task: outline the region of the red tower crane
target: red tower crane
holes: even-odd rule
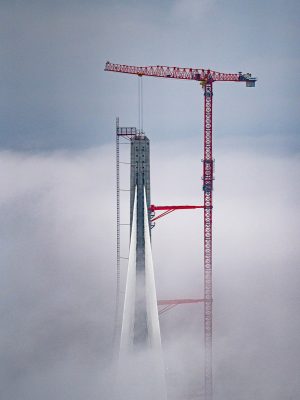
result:
[[[213,199],[212,195],[213,185],[213,165],[214,161],[213,156],[212,127],[213,83],[218,81],[245,82],[247,87],[254,87],[257,78],[252,77],[250,73],[243,74],[242,72],[234,73],[222,73],[206,69],[174,67],[162,66],[147,66],[143,67],[115,64],[107,62],[105,67],[105,71],[124,73],[145,76],[190,80],[199,81],[204,89],[204,144],[203,171],[203,177],[204,205],[200,208],[204,208],[204,315],[204,348],[205,352],[204,369],[204,384],[205,400],[212,400],[213,395],[212,364],[212,258],[212,217]]]

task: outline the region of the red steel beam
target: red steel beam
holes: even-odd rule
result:
[[[163,217],[168,214],[177,210],[192,209],[197,209],[204,208],[204,206],[189,205],[173,206],[158,206],[152,205],[148,208],[151,212],[160,211],[164,211],[164,212],[157,216],[152,218],[151,221],[152,222],[156,221],[158,219]]]
[[[168,311],[169,311],[178,305],[183,304],[201,303],[205,302],[205,299],[175,299],[171,300],[158,300],[158,303],[157,301],[158,306],[163,306],[159,311],[159,315],[161,315]]]
[[[157,304],[159,305],[157,306],[166,305],[172,305],[185,304],[200,303],[205,302],[205,299],[174,299],[172,300],[158,300]]]
[[[149,210],[153,212],[157,210],[170,210],[187,209],[193,209],[204,208],[204,206],[188,205],[184,205],[178,206],[180,205],[174,206],[159,206],[151,205],[149,208]]]

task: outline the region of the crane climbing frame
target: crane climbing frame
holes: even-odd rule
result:
[[[205,400],[212,400],[213,396],[212,353],[212,304],[213,300],[212,291],[212,236],[213,182],[214,178],[213,173],[213,166],[214,162],[213,155],[213,118],[213,82],[245,82],[247,87],[254,87],[257,79],[249,73],[223,73],[214,71],[209,69],[160,66],[133,66],[118,64],[107,62],[105,66],[105,71],[124,73],[140,76],[144,76],[199,81],[204,91],[204,156],[202,160],[203,164],[203,179],[204,204],[202,208],[204,209],[204,312],[204,349],[205,353],[204,366],[204,386]],[[166,208],[165,215],[175,210],[174,205],[172,209]]]

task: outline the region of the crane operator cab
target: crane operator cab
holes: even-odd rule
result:
[[[239,72],[239,80],[241,81],[245,81],[246,83],[246,87],[255,87],[255,82],[258,80],[256,79],[258,78],[252,77],[250,73],[246,73],[244,74],[241,72]]]

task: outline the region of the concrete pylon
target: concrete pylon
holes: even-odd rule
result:
[[[142,192],[144,201],[138,201],[138,193],[137,188],[135,190],[128,267],[120,344],[119,367],[119,377],[120,387],[128,398],[136,398],[166,400],[166,388],[158,313],[151,244],[148,213],[145,187]],[[143,233],[139,232],[138,226],[143,226]],[[142,214],[137,208],[142,205]],[[139,221],[139,216],[143,216],[143,222]],[[142,240],[138,240],[138,236],[142,236]],[[141,252],[139,246],[144,246]],[[144,258],[141,260],[141,253]]]
[[[137,204],[137,189],[135,192],[132,223],[132,228],[130,244],[128,268],[124,304],[122,325],[120,347],[120,356],[131,352],[140,348],[156,350],[161,353],[161,340],[158,314],[156,290],[150,236],[146,198],[146,194],[144,189],[143,220],[143,252],[144,259],[142,263],[145,269],[140,270],[136,267],[140,261],[137,249],[138,243],[137,237],[138,231],[137,227],[139,223],[138,219]],[[144,327],[144,320],[146,323]]]

